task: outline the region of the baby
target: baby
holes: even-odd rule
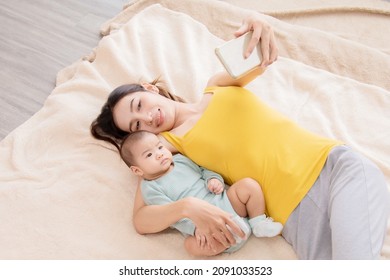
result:
[[[145,203],[150,205],[165,204],[187,197],[196,197],[206,201],[228,212],[233,214],[233,219],[245,234],[245,238],[241,239],[232,232],[236,240],[236,244],[226,249],[221,243],[215,251],[209,247],[199,243],[203,236],[197,230],[191,220],[186,218],[179,221],[171,226],[186,235],[185,246],[190,254],[198,256],[210,256],[225,252],[231,253],[241,248],[252,231],[256,237],[272,237],[280,234],[283,227],[281,223],[275,222],[271,218],[267,218],[265,214],[265,203],[260,185],[254,180],[247,178],[238,181],[225,190],[225,185],[222,177],[216,173],[199,166],[188,158],[180,154],[173,155],[160,141],[155,134],[144,131],[138,131],[128,135],[124,140],[121,147],[121,156],[134,174],[143,178],[141,185],[141,192]]]

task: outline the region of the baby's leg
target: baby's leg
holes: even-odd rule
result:
[[[226,247],[222,244],[218,242],[217,241],[216,249],[215,251],[208,247],[209,246],[204,246],[204,248],[201,248],[198,244],[195,236],[190,236],[185,239],[184,245],[188,253],[194,256],[212,256],[217,255],[221,253],[226,250]]]
[[[231,185],[227,191],[227,195],[231,204],[232,204],[233,208],[238,215],[242,217],[247,217],[252,218],[261,215],[265,213],[265,203],[263,194],[260,185],[254,180],[250,178],[244,178]]]
[[[280,234],[283,227],[282,223],[274,222],[272,218],[267,218],[265,214],[265,203],[263,194],[260,186],[257,181],[247,178],[237,182],[230,187],[227,192],[228,197],[236,213],[242,217],[249,216],[249,223],[252,229],[253,234],[257,237],[272,237]]]

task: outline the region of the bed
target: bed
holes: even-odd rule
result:
[[[160,76],[167,88],[190,102],[198,100],[209,77],[223,68],[214,54],[214,48],[232,37],[233,33],[249,10],[261,11],[274,29],[280,50],[280,57],[263,75],[247,86],[270,105],[311,131],[342,140],[374,161],[383,170],[390,191],[390,51],[383,35],[390,21],[390,4],[383,1],[364,1],[324,6],[276,8],[266,1],[140,0],[127,4],[120,13],[101,27],[102,38],[97,47],[84,57],[59,72],[56,85],[41,110],[0,142],[0,259],[195,259],[184,251],[182,234],[170,229],[158,234],[138,235],[132,224],[132,207],[137,181],[110,145],[93,139],[89,132],[89,127],[111,90],[117,86],[129,82],[150,81]],[[232,254],[223,254],[211,258],[217,260],[248,259],[296,259],[295,253],[282,237],[271,238],[251,238],[243,248]],[[376,33],[366,37],[363,31],[353,33],[354,25],[345,20],[363,21],[370,26],[375,19]],[[381,258],[390,260],[390,228],[389,226]],[[342,28],[335,31],[329,21],[341,23]]]

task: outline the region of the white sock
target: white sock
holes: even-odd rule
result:
[[[262,215],[260,215],[252,218],[248,220],[249,223],[252,229],[254,228],[256,224],[257,224],[261,221],[265,220],[266,219],[266,215],[264,214]]]
[[[277,222],[274,222],[272,218],[267,218],[265,214],[263,214],[250,219],[248,221],[252,229],[253,234],[257,237],[271,237],[276,236],[280,234],[283,228],[282,224]]]

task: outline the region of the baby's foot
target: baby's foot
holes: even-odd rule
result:
[[[263,215],[261,216],[260,216],[250,220],[249,222],[252,228],[253,234],[257,237],[273,237],[278,235],[282,232],[283,226],[282,224],[278,222],[274,222],[272,218]]]

